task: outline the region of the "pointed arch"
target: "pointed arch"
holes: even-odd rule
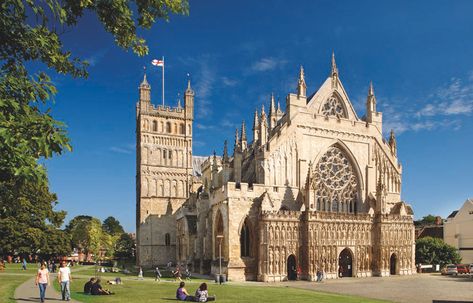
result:
[[[248,217],[246,217],[243,222],[243,224],[240,230],[240,257],[252,257],[252,241],[253,243],[252,234],[252,229]]]
[[[326,147],[313,161],[314,165],[310,182],[311,190],[314,190],[316,205],[319,211],[343,212],[348,213],[356,213],[359,209],[359,205],[362,200],[362,195],[363,181],[361,172],[354,156],[346,145],[341,140],[337,140]]]
[[[337,91],[333,91],[328,97],[328,98],[323,101],[320,106],[319,111],[320,114],[326,116],[332,116],[340,118],[348,118],[348,110],[346,105],[343,99]]]

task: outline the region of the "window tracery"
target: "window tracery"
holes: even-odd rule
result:
[[[332,146],[328,150],[321,158],[316,167],[312,179],[312,187],[315,191],[317,204],[317,209],[323,211],[340,212],[351,213],[355,212],[358,194],[359,182],[352,165],[350,161],[339,147]]]
[[[331,95],[329,99],[326,100],[321,109],[322,114],[326,116],[334,116],[340,118],[347,118],[347,115],[344,107],[341,101],[337,96],[333,95]]]

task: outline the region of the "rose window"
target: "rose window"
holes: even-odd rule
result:
[[[350,161],[338,147],[331,147],[321,158],[319,162],[314,169],[312,180],[312,189],[315,190],[317,205],[317,210],[339,212],[347,212],[351,213],[355,211],[358,194],[358,180]]]
[[[347,117],[344,107],[340,99],[333,95],[323,104],[321,111],[323,115],[328,116],[342,117],[345,118]]]

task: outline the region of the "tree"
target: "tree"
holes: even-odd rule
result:
[[[112,216],[110,216],[104,220],[102,225],[102,229],[107,233],[110,235],[114,236],[118,235],[118,236],[124,233],[124,230],[119,221]]]
[[[126,50],[131,50],[139,56],[147,54],[148,48],[144,39],[136,34],[139,29],[149,29],[159,19],[169,20],[170,14],[188,14],[188,0],[119,0],[115,1],[103,0],[2,0],[0,4],[0,91],[0,229],[2,241],[1,251],[31,252],[42,244],[40,239],[44,234],[44,226],[50,219],[54,221],[65,213],[53,212],[48,216],[37,216],[36,212],[41,214],[51,212],[51,207],[46,203],[40,203],[36,207],[33,199],[24,199],[22,190],[37,186],[43,186],[42,191],[46,191],[48,186],[46,170],[39,161],[71,150],[70,140],[67,136],[65,125],[52,117],[50,107],[57,90],[50,77],[44,70],[73,77],[87,77],[87,62],[77,57],[73,57],[70,51],[64,49],[60,36],[64,31],[73,29],[85,13],[96,14],[104,29],[114,36],[116,44]],[[25,220],[23,217],[39,218],[43,222]],[[20,214],[22,220],[17,225],[15,214]],[[35,70],[31,72],[32,65]]]
[[[89,253],[93,254],[97,257],[99,253],[102,246],[103,238],[103,233],[100,220],[96,218],[85,216],[79,216],[74,218],[68,226],[70,232],[72,245],[76,248],[82,253],[89,254]]]
[[[130,259],[134,257],[135,247],[135,242],[132,237],[128,234],[127,233],[123,233],[118,240],[116,244],[115,253],[115,257],[125,259]]]
[[[416,226],[427,225],[431,225],[435,224],[437,216],[435,216],[430,214],[425,216],[420,220],[418,220],[414,221],[414,222]]]
[[[442,239],[429,237],[424,237],[416,241],[416,263],[431,264],[439,264],[443,266],[447,264],[457,264],[461,262],[461,258],[456,248],[444,242]]]
[[[67,255],[71,252],[66,233],[60,229],[66,214],[64,211],[55,211],[54,208],[57,203],[57,196],[49,191],[47,184],[30,182],[20,183],[14,182],[10,180],[9,182],[0,182],[0,255],[13,254]]]

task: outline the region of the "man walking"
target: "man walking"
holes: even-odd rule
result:
[[[161,281],[161,274],[158,266],[156,266],[155,271],[155,281]]]
[[[65,261],[61,261],[61,266],[59,270],[58,277],[58,281],[60,285],[61,288],[62,300],[70,301],[70,283],[72,280],[70,268],[66,266],[66,265]]]

